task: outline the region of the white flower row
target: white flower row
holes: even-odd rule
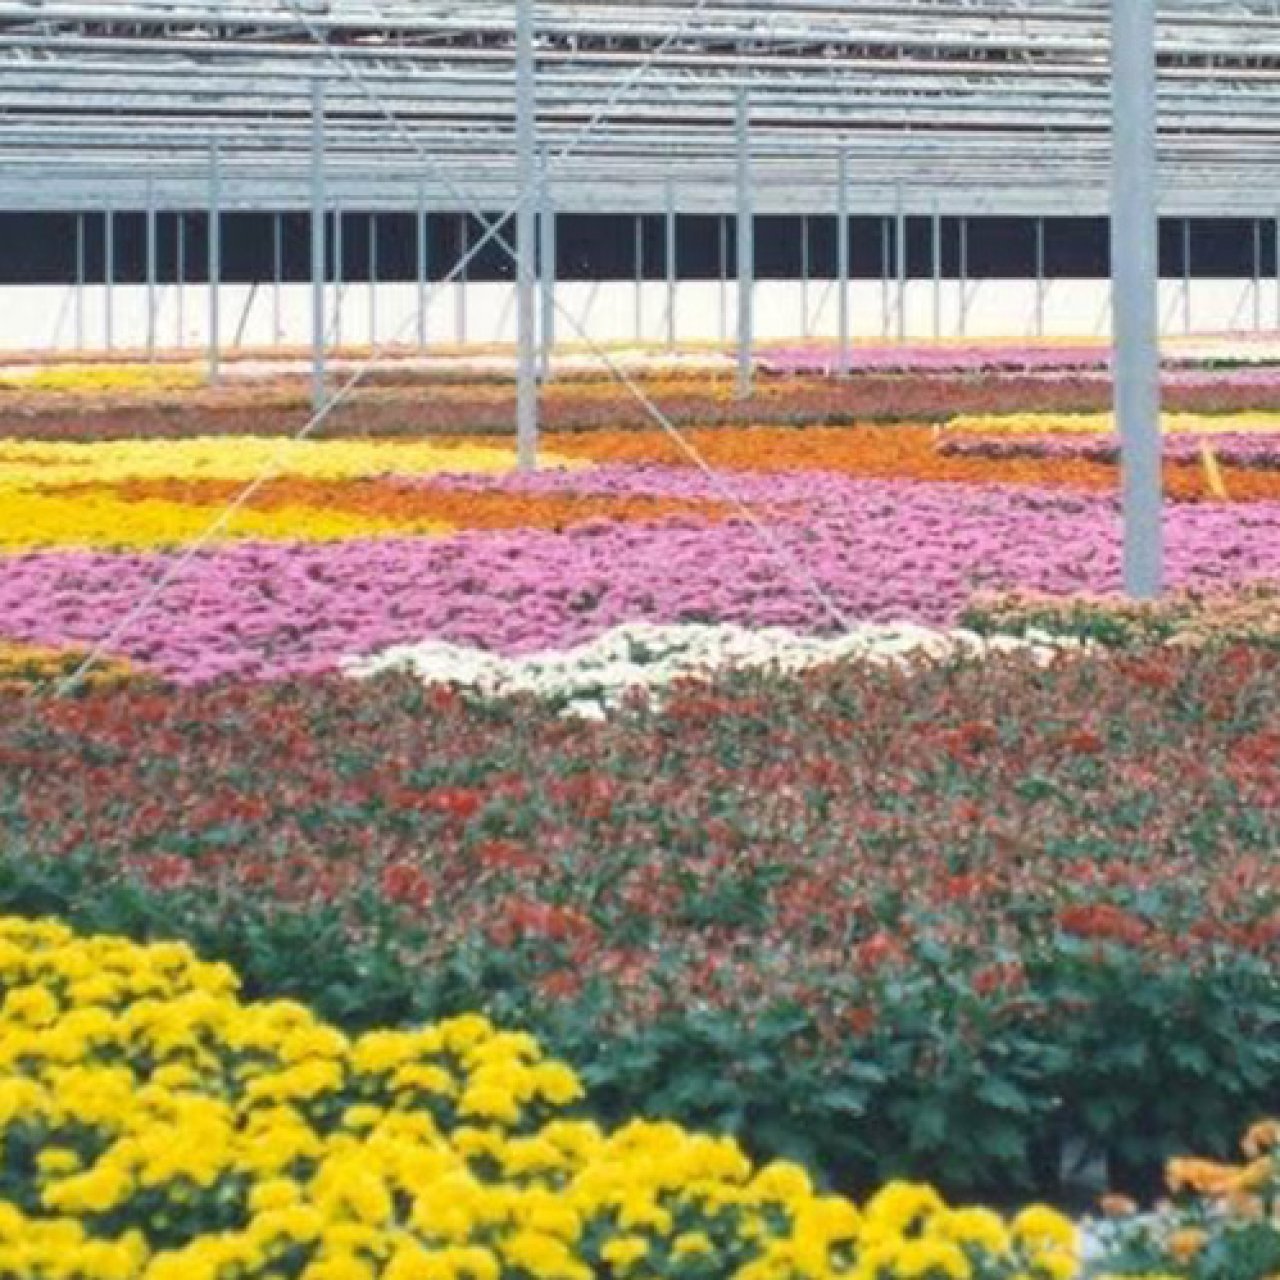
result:
[[[863,625],[843,636],[827,639],[801,636],[781,628],[751,629],[736,625],[663,625],[637,623],[621,626],[580,647],[508,659],[483,650],[432,640],[394,647],[372,656],[344,659],[341,669],[352,678],[370,678],[392,671],[411,672],[427,684],[449,684],[493,697],[527,693],[562,703],[567,713],[601,720],[629,694],[640,690],[654,696],[677,680],[710,679],[720,672],[768,669],[791,673],[847,660],[904,665],[915,659],[981,658],[994,653],[1025,652],[1042,662],[1077,644],[1044,634],[1022,639],[1007,637],[985,638],[968,630],[939,631],[911,624]]]

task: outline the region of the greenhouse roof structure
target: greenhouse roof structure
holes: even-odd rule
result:
[[[541,0],[536,5],[538,147],[556,207],[565,211],[732,212],[745,105],[756,212],[832,212],[842,167],[857,212],[1101,215],[1108,205],[1111,105],[1107,0]],[[142,207],[145,195],[171,208],[204,203],[214,149],[226,208],[302,208],[308,200],[315,83],[323,83],[326,190],[348,207],[509,209],[517,199],[515,4],[481,0],[0,0],[0,208]],[[1169,214],[1276,216],[1280,209],[1280,0],[1159,0],[1160,207]]]

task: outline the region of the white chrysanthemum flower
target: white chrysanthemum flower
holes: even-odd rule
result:
[[[830,638],[800,636],[777,626],[756,630],[736,625],[634,623],[619,627],[580,647],[510,658],[437,640],[395,646],[372,656],[345,659],[341,667],[349,677],[367,679],[391,671],[410,672],[426,683],[455,685],[492,698],[525,693],[563,703],[566,714],[600,721],[630,693],[643,690],[654,696],[677,680],[709,679],[722,672],[767,669],[793,674],[844,660],[906,667],[917,656],[939,661],[958,656],[978,659],[993,653],[1027,653],[1040,663],[1080,644],[1041,633],[1026,638],[984,637],[969,631],[940,631],[910,623],[860,626],[845,636]]]

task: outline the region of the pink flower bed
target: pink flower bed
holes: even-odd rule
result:
[[[1014,373],[1050,376],[1095,373],[1109,379],[1111,352],[1107,344],[1033,345],[975,343],[963,345],[897,345],[854,347],[851,358],[851,371],[859,374],[973,374]],[[1207,381],[1216,386],[1219,379],[1273,389],[1280,383],[1280,370],[1237,366],[1265,364],[1269,352],[1250,354],[1246,345],[1236,354],[1170,350],[1162,358],[1168,377]],[[764,372],[777,375],[833,375],[838,367],[836,347],[817,344],[766,348],[757,355],[757,366]]]
[[[999,459],[1026,457],[1111,463],[1119,459],[1121,447],[1117,436],[1099,437],[1047,435],[1043,436],[968,436],[943,440],[939,448],[947,456]],[[1164,442],[1165,457],[1170,461],[1193,462],[1200,460],[1202,446],[1208,443],[1219,462],[1239,467],[1257,469],[1280,469],[1280,436],[1252,435],[1247,433],[1195,434],[1168,435]]]
[[[1106,366],[1110,356],[1106,347],[1088,345],[1053,347],[1017,346],[1012,345],[920,346],[855,347],[850,366],[857,373],[927,373],[1060,372],[1098,369]],[[833,375],[837,368],[837,351],[831,346],[797,346],[766,349],[757,356],[757,364],[764,372],[783,375],[814,374]]]
[[[581,644],[626,621],[725,621],[819,633],[839,629],[811,582],[851,621],[953,623],[976,590],[1019,588],[1057,593],[1115,591],[1121,583],[1117,507],[1111,498],[1030,489],[864,480],[814,473],[734,475],[725,483],[768,518],[774,537],[805,575],[788,569],[745,519],[715,524],[685,518],[649,526],[594,520],[563,531],[467,532],[444,540],[399,538],[328,545],[241,543],[204,552],[114,650],[183,684],[232,675],[253,678],[331,670],[342,657],[435,637],[512,654]],[[49,645],[96,643],[141,599],[173,562],[170,554],[36,553],[7,559],[0,574],[0,632],[5,638]],[[1209,587],[1280,576],[1280,502],[1241,507],[1175,506],[1169,512],[1169,570],[1175,585]],[[724,496],[720,489],[690,470],[616,467],[582,475],[546,474],[527,480],[454,479],[451,486],[502,491],[532,488]]]

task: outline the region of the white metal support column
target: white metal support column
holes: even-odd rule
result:
[[[881,243],[880,265],[881,269],[881,337],[887,343],[891,332],[890,291],[889,279],[891,267],[892,247],[892,217],[887,215],[880,219]]]
[[[1114,323],[1114,365],[1116,416],[1121,438],[1125,590],[1136,599],[1153,599],[1161,594],[1163,583],[1163,508],[1158,335],[1157,118],[1156,0],[1112,0],[1113,151],[1112,162],[1112,259]]]
[[[219,142],[214,138],[209,148],[209,198],[207,247],[209,328],[208,337],[208,380],[210,385],[216,385],[220,375],[221,339],[220,326],[222,166]]]
[[[959,295],[958,333],[960,337],[966,337],[969,309],[969,219],[963,215],[958,218]]]
[[[904,194],[902,186],[898,184],[895,195],[895,234],[894,238],[897,300],[897,336],[899,343],[905,343],[907,335],[908,270],[907,253],[907,220],[905,211]]]
[[[147,310],[146,347],[149,362],[154,362],[157,344],[157,216],[154,178],[149,174],[146,181],[145,238],[146,306]]]
[[[935,340],[940,340],[943,334],[942,249],[942,221],[938,202],[935,200],[931,223],[931,263],[933,275],[933,331]]]
[[[728,215],[721,215],[717,217],[718,227],[719,307],[719,334],[721,343],[726,343],[728,339],[727,303],[728,283]]]
[[[1253,328],[1256,333],[1261,331],[1262,325],[1262,220],[1256,217],[1253,221],[1253,279],[1252,298]]]
[[[176,253],[177,297],[177,348],[185,350],[187,345],[186,336],[186,233],[187,215],[185,211],[176,213]]]
[[[376,348],[378,321],[377,294],[379,260],[377,222],[377,214],[371,211],[368,218],[369,295],[368,299],[369,315],[369,339],[371,349]]]
[[[1190,218],[1183,218],[1182,223],[1182,252],[1183,284],[1182,295],[1184,332],[1189,335],[1192,331],[1192,223]]]
[[[736,121],[737,249],[738,320],[737,343],[737,394],[740,399],[750,398],[753,388],[754,306],[754,218],[752,202],[752,171],[750,141],[750,109],[746,89],[740,89],[737,98]]]
[[[77,213],[75,224],[75,279],[74,302],[75,344],[78,352],[85,351],[85,295],[86,255],[85,218],[84,213]]]
[[[335,299],[334,303],[333,340],[336,348],[341,348],[343,337],[343,310],[345,287],[345,220],[343,208],[335,201],[333,212],[333,274]]]
[[[1036,337],[1044,338],[1046,328],[1046,230],[1044,216],[1038,216],[1035,221],[1036,310]]]
[[[851,370],[850,239],[850,203],[848,154],[842,151],[838,156],[837,175],[837,224],[838,332],[837,372],[840,377],[847,377]]]
[[[1273,221],[1273,229],[1275,249],[1275,269],[1276,303],[1277,308],[1276,317],[1276,327],[1280,330],[1280,215]]]
[[[273,299],[272,304],[273,322],[272,327],[273,345],[279,347],[283,342],[283,321],[282,298],[283,276],[283,215],[278,212],[272,215],[273,245],[272,253],[273,267]]]
[[[113,206],[107,205],[104,215],[104,269],[105,291],[105,345],[108,352],[114,349],[114,327],[115,309],[114,304],[115,282],[115,212]]]
[[[678,243],[677,202],[674,182],[669,178],[665,185],[665,258],[666,280],[666,336],[668,351],[675,352],[677,344],[677,277],[678,266],[677,255]]]
[[[536,345],[537,312],[536,221],[538,190],[537,124],[537,91],[534,0],[516,0],[516,136],[519,182],[519,200],[517,225],[517,318],[518,342],[517,401],[517,449],[519,470],[528,472],[536,469],[538,441],[538,399]]]
[[[311,334],[312,356],[311,390],[313,413],[320,413],[326,405],[326,325],[327,227],[325,90],[323,81],[317,78],[312,81],[312,101],[310,173],[311,189],[310,229],[311,265]]]
[[[643,341],[644,333],[643,299],[644,263],[644,235],[643,216],[635,215],[633,222],[634,307],[634,338],[639,343]]]
[[[417,293],[417,344],[420,351],[426,351],[428,334],[427,314],[428,298],[428,284],[430,260],[429,234],[430,230],[426,199],[425,185],[419,183],[417,190],[417,208],[416,212],[417,228],[416,261]]]
[[[458,247],[458,266],[455,279],[455,335],[457,343],[464,347],[468,339],[468,321],[467,294],[469,283],[469,267],[467,263],[467,256],[470,251],[469,223],[467,213],[459,214],[457,243]]]
[[[540,322],[540,380],[545,383],[551,380],[553,359],[557,339],[556,326],[556,310],[558,235],[557,216],[551,187],[549,161],[545,150],[540,160],[539,259],[541,315]]]
[[[801,263],[802,285],[801,294],[802,312],[801,335],[806,340],[810,335],[810,293],[811,271],[811,250],[810,217],[805,213],[800,219],[801,245]]]

